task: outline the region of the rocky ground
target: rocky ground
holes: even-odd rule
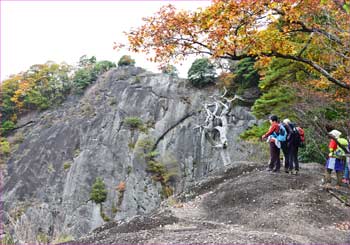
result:
[[[260,164],[241,162],[229,166],[220,172],[214,173],[205,179],[194,184],[184,193],[164,201],[158,211],[148,216],[137,216],[127,221],[111,222],[95,230],[88,235],[72,243],[87,244],[108,244],[163,243],[170,244],[187,243],[228,243],[233,244],[252,243],[307,244],[313,243],[322,244],[341,244],[350,243],[350,235],[348,223],[350,219],[350,208],[339,200],[346,202],[350,194],[350,189],[346,187],[328,192],[322,188],[321,183],[323,168],[318,164],[302,164],[299,176],[283,173],[273,173],[265,171],[265,167]]]

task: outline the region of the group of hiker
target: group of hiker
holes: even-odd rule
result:
[[[298,153],[298,149],[302,146],[305,140],[304,134],[304,130],[296,125],[296,123],[292,123],[288,118],[284,119],[280,124],[278,117],[276,115],[272,115],[269,119],[271,125],[268,131],[262,136],[262,140],[267,139],[267,142],[269,142],[270,150],[270,162],[267,171],[278,172],[280,171],[281,164],[280,155],[280,150],[281,148],[284,156],[284,168],[285,172],[297,175],[299,171]]]
[[[266,171],[279,172],[281,167],[280,150],[282,150],[284,157],[284,168],[285,172],[297,175],[299,171],[298,152],[299,147],[302,147],[305,143],[305,139],[304,130],[295,123],[291,122],[287,117],[281,123],[276,115],[271,115],[269,119],[271,125],[268,131],[262,136],[262,140],[267,140],[270,147],[270,163]],[[350,145],[348,140],[342,136],[341,132],[333,128],[328,134],[330,138],[329,146],[329,155],[328,153],[325,169],[325,176],[324,180],[325,184],[325,188],[330,188],[332,171],[335,171],[337,179],[335,188],[339,188],[343,183],[349,185],[350,151]]]

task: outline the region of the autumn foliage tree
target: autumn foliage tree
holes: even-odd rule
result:
[[[350,90],[350,16],[347,12],[346,3],[338,3],[341,1],[309,0],[304,1],[294,0],[283,1],[277,0],[264,0],[228,1],[214,0],[211,6],[194,12],[186,11],[178,11],[171,5],[163,7],[152,17],[144,18],[145,24],[127,33],[130,45],[130,50],[137,52],[144,52],[150,55],[150,60],[163,63],[173,60],[181,60],[190,55],[207,55],[213,58],[220,58],[234,60],[238,60],[248,57],[259,58],[268,64],[273,57],[291,60],[304,64],[340,88]]]
[[[5,135],[16,127],[17,118],[27,112],[35,110],[44,110],[60,104],[74,89],[74,92],[81,92],[89,85],[95,81],[99,75],[116,66],[113,62],[107,61],[97,61],[93,55],[91,58],[82,55],[76,68],[65,63],[58,64],[51,61],[41,64],[32,65],[28,70],[12,76],[1,83],[0,90],[0,134]]]
[[[349,1],[339,0],[247,0],[243,1],[227,0],[214,0],[209,7],[192,12],[188,11],[177,11],[173,6],[169,5],[162,8],[152,17],[144,18],[144,24],[128,32],[129,48],[135,52],[144,52],[149,55],[151,61],[166,63],[170,61],[180,61],[190,55],[206,56],[215,60],[241,61],[248,58],[255,61],[255,67],[259,72],[260,78],[259,85],[262,95],[254,104],[253,111],[258,118],[264,118],[273,111],[283,117],[290,117],[303,125],[307,130],[308,143],[306,148],[302,150],[303,159],[323,161],[323,155],[322,148],[327,140],[325,136],[330,125],[341,130],[346,134],[350,134],[350,125],[348,119],[350,115],[350,7]],[[258,136],[265,132],[268,124],[255,127],[246,133],[245,137]],[[237,73],[227,73],[220,75],[225,85],[229,85],[238,77]],[[247,70],[242,73],[247,74]]]
[[[1,117],[1,133],[5,134],[13,129],[19,115],[31,110],[41,110],[46,109],[63,101],[65,97],[69,92],[71,82],[69,78],[69,73],[72,67],[64,63],[58,64],[50,61],[43,64],[32,65],[28,70],[12,76],[1,83],[0,111]]]

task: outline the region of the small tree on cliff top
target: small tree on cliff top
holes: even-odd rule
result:
[[[191,67],[188,72],[188,78],[191,83],[196,87],[202,87],[206,85],[214,82],[216,74],[214,65],[206,58],[202,58],[194,61]]]

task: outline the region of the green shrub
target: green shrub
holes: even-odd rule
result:
[[[132,166],[128,166],[127,169],[127,175],[129,175],[132,171],[133,170]]]
[[[9,155],[11,151],[9,142],[4,138],[2,138],[0,142],[0,155]]]
[[[51,173],[55,172],[55,171],[54,167],[52,163],[49,163],[48,168],[48,172]]]
[[[253,114],[258,118],[263,118],[269,115],[274,114],[279,116],[279,118],[288,118],[292,120],[296,119],[295,111],[293,111],[292,106],[296,98],[295,92],[289,88],[285,87],[274,87],[267,92],[263,94],[260,98],[256,100],[252,108]]]
[[[148,152],[145,157],[147,159],[151,160],[158,156],[159,154],[159,152],[155,151],[150,151],[152,152]]]
[[[170,172],[168,171],[164,174],[163,178],[164,176],[164,182],[166,183],[170,181],[170,180],[174,178],[178,178],[179,177],[178,173],[174,172]]]
[[[47,235],[45,233],[39,232],[36,237],[37,242],[40,244],[47,244],[49,243],[49,239]]]
[[[6,121],[2,123],[1,132],[1,134],[5,135],[15,128],[15,124],[11,121]]]
[[[68,170],[71,166],[71,162],[64,162],[63,166],[64,170]]]
[[[162,66],[161,69],[162,73],[167,74],[172,76],[176,76],[178,73],[178,71],[176,67],[172,65],[168,64],[169,65]]]
[[[75,238],[70,235],[65,234],[61,234],[52,241],[52,244],[57,244],[66,243],[70,241],[73,241],[74,239]]]
[[[142,128],[143,124],[144,124],[143,122],[140,118],[136,117],[128,117],[123,120],[123,121],[126,125],[127,126],[133,129],[138,129]]]
[[[120,208],[122,204],[124,197],[124,191],[119,191],[118,194],[118,199],[117,206]]]
[[[94,69],[95,74],[99,74],[98,75],[103,73],[109,70],[114,67],[116,67],[116,64],[114,62],[106,61],[100,61],[95,64]]]
[[[74,150],[74,157],[78,157],[80,155],[81,151],[78,147],[77,149]]]
[[[92,69],[88,68],[84,68],[79,70],[74,74],[73,80],[73,84],[77,91],[80,92],[83,90],[94,81],[95,81],[97,77],[95,72]]]
[[[50,107],[50,103],[49,98],[45,97],[41,92],[34,89],[30,89],[32,90],[29,90],[24,98],[24,104],[26,108],[37,108],[41,110],[44,110]]]
[[[137,84],[141,82],[141,78],[139,76],[135,76],[135,82],[134,80],[133,84]]]
[[[135,64],[135,60],[130,57],[132,56],[127,55],[123,55],[118,62],[118,66],[134,66]]]
[[[257,70],[254,68],[255,60],[256,59],[248,57],[250,58],[245,58],[239,61],[236,66],[232,71],[235,75],[232,82],[233,82],[233,87],[236,87],[238,91],[237,93],[241,93],[246,89],[252,87],[257,87],[259,82],[260,77]]]
[[[144,152],[148,152],[149,151],[153,148],[154,144],[154,143],[153,139],[152,139],[148,137],[146,138],[140,139],[137,141],[135,146],[138,148],[140,148],[144,150]]]
[[[109,222],[110,220],[110,219],[104,212],[100,212],[100,214],[102,218],[105,222]]]
[[[93,66],[96,62],[96,58],[97,57],[93,56],[90,58],[89,59],[87,55],[84,55],[79,58],[78,66],[81,68],[89,68],[93,67]]]
[[[190,68],[188,72],[188,78],[192,85],[196,87],[204,87],[204,86],[214,82],[215,80],[216,74],[214,65],[206,58],[202,58],[194,61]]]
[[[268,130],[270,126],[270,123],[266,121],[267,122],[265,122],[259,126],[257,125],[255,125],[249,129],[243,132],[240,136],[241,139],[252,141],[259,141],[262,135],[264,135]]]
[[[342,7],[343,7],[344,10],[349,14],[350,14],[350,3],[347,3],[345,2]]]
[[[172,196],[174,192],[173,190],[170,186],[166,185],[163,185],[162,188],[162,193],[161,193],[163,197],[167,198],[171,196],[171,194]]]
[[[105,184],[102,179],[103,178],[97,177],[94,184],[93,183],[92,189],[90,195],[91,201],[92,199],[95,203],[99,204],[105,201],[107,197],[107,191],[105,185]]]
[[[114,215],[118,212],[118,208],[116,207],[114,203],[113,202],[111,210]]]
[[[162,176],[163,177],[166,172],[166,170],[164,164],[163,164],[159,162],[154,160],[151,160],[147,162],[147,169],[146,169],[147,171],[158,175],[158,176]]]
[[[6,233],[4,237],[0,240],[0,244],[6,245],[15,244],[14,240],[10,234]]]
[[[73,85],[78,93],[81,93],[84,89],[95,81],[99,75],[105,72],[114,67],[116,67],[115,63],[108,61],[102,61],[96,62],[96,59],[93,55],[90,59],[85,55],[80,58],[79,65],[80,69],[75,72],[73,79]]]
[[[132,150],[135,148],[135,143],[130,141],[128,143],[128,148]]]
[[[327,154],[328,154],[328,140],[327,138],[325,142],[324,140],[314,136],[315,129],[313,128],[304,128],[305,135],[305,139],[306,143],[304,148],[299,148],[299,160],[302,162],[312,162],[325,163]]]

